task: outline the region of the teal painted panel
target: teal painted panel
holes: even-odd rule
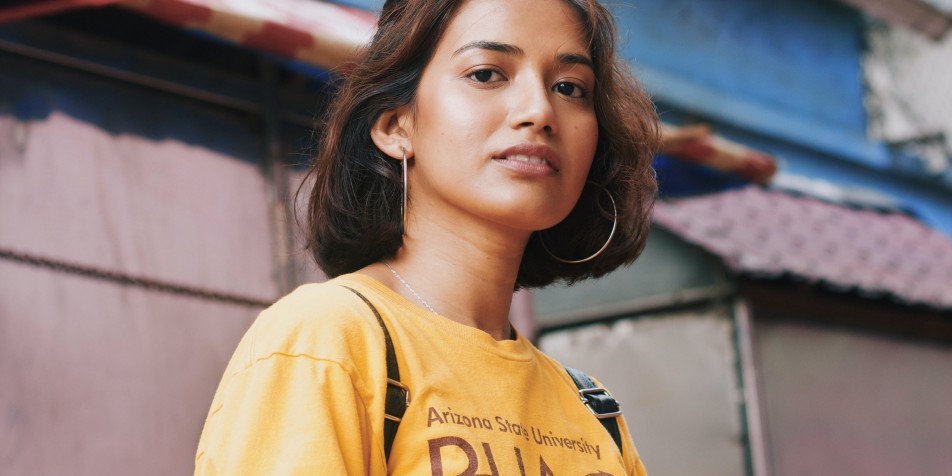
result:
[[[719,261],[702,250],[686,243],[663,229],[653,227],[645,251],[632,267],[620,269],[599,279],[586,281],[570,286],[553,286],[535,291],[535,312],[540,327],[567,324],[563,319],[566,315],[594,309],[621,309],[627,303],[633,303],[641,299],[678,292],[687,289],[707,287],[727,283],[727,277]],[[590,316],[591,319],[612,316]]]

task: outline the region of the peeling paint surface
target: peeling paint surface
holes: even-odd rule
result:
[[[893,143],[912,143],[919,147],[913,152],[919,159],[919,163],[907,165],[928,176],[945,176],[945,182],[952,186],[952,168],[949,161],[952,156],[952,84],[952,35],[947,35],[939,41],[932,41],[914,32],[901,28],[892,28],[879,24],[872,24],[868,31],[868,50],[863,59],[864,74],[868,90],[867,107],[869,114],[869,133],[871,137]]]

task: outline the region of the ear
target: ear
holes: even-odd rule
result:
[[[410,139],[409,111],[406,105],[395,109],[384,111],[377,119],[370,131],[371,139],[379,149],[391,157],[399,160],[403,159],[405,153],[407,158],[414,156]]]

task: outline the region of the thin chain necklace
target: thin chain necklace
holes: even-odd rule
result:
[[[400,282],[423,304],[426,309],[435,314],[439,314],[433,307],[428,304],[426,300],[421,297],[402,277],[389,263],[385,262],[383,263]],[[517,338],[515,329],[510,323],[509,328],[509,339],[514,340]]]
[[[426,300],[421,297],[401,276],[389,263],[384,262],[385,265],[392,273],[423,305],[431,312],[435,314],[439,314],[433,307],[428,304]]]

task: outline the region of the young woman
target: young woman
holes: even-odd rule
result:
[[[645,474],[622,417],[596,418],[566,370],[513,330],[507,318],[514,289],[599,276],[635,259],[645,244],[649,212],[656,189],[650,162],[659,137],[653,106],[616,57],[615,28],[610,14],[594,0],[388,0],[375,37],[339,91],[322,131],[309,210],[311,250],[331,281],[302,286],[261,314],[239,345],[213,401],[196,457],[196,474],[338,474],[529,475]]]

